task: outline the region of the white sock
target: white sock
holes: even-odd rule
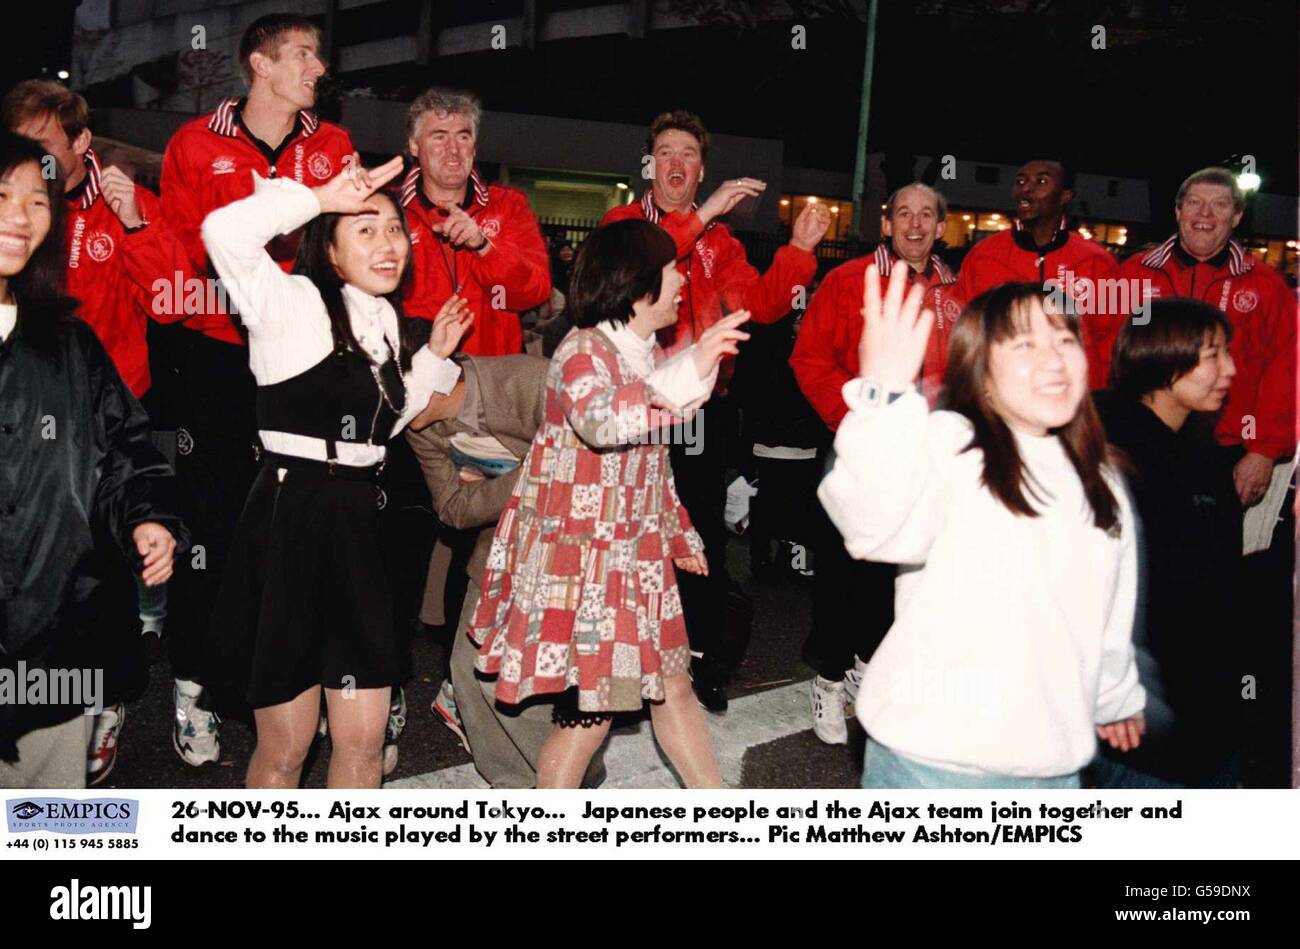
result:
[[[202,686],[198,682],[178,678],[174,680],[179,693],[189,698],[196,698],[202,693]]]

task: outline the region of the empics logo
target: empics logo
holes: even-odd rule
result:
[[[132,799],[94,798],[88,799],[43,798],[9,799],[6,803],[8,832],[14,834],[41,831],[69,834],[104,833],[135,833],[139,803]]]
[[[134,929],[148,929],[151,924],[152,887],[148,886],[110,886],[82,885],[75,877],[68,886],[57,886],[51,889],[50,918],[54,920],[130,920]]]

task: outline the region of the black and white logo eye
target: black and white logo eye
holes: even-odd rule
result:
[[[33,802],[27,801],[14,806],[13,810],[13,814],[16,818],[24,820],[30,819],[42,813],[43,807]]]

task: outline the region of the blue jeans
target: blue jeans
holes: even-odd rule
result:
[[[868,738],[866,747],[861,785],[866,789],[906,788],[915,789],[1005,789],[1020,788],[1043,789],[1078,789],[1081,785],[1079,773],[1053,777],[1038,778],[991,774],[969,774],[923,764],[907,758]]]
[[[1210,777],[1192,784],[1182,784],[1152,775],[1115,761],[1100,752],[1090,766],[1089,773],[1095,787],[1099,789],[1159,789],[1172,790],[1192,788],[1223,789],[1236,788],[1240,777],[1240,759],[1235,758]]]

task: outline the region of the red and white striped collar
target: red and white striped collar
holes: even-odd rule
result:
[[[80,201],[80,208],[84,210],[89,209],[94,203],[102,192],[102,170],[98,158],[93,149],[88,149],[83,159],[86,167],[86,177]]]
[[[1148,251],[1141,259],[1142,264],[1153,269],[1162,269],[1173,256],[1178,245],[1179,235],[1176,233],[1164,242]],[[1240,243],[1230,238],[1227,244],[1229,273],[1233,276],[1240,276],[1253,268],[1254,263]]]
[[[1056,232],[1068,231],[1068,220],[1066,215],[1062,215]],[[1013,219],[1013,228],[1017,231],[1024,231],[1025,229],[1021,220],[1018,217]]]
[[[218,134],[228,137],[236,137],[238,132],[238,113],[244,101],[241,97],[229,97],[222,101],[212,115],[207,127]],[[304,137],[312,135],[319,126],[319,118],[311,110],[302,110],[298,112],[299,123]]]
[[[653,200],[653,189],[646,189],[639,203],[645,220],[658,225],[664,213]],[[720,222],[715,219],[706,224],[704,230],[707,231],[712,229]],[[692,202],[692,211],[698,211],[699,205]]]
[[[403,207],[409,205],[419,192],[420,167],[417,163],[408,172],[402,182],[400,200]],[[481,207],[488,207],[490,190],[478,174],[476,168],[471,168],[469,180],[472,188],[467,197],[472,196],[472,203]]]
[[[874,253],[874,261],[881,276],[888,277],[897,258],[890,252],[887,241],[882,241],[877,247]],[[942,284],[951,284],[956,282],[957,276],[945,262],[937,255],[931,253],[930,264],[938,275]]]

